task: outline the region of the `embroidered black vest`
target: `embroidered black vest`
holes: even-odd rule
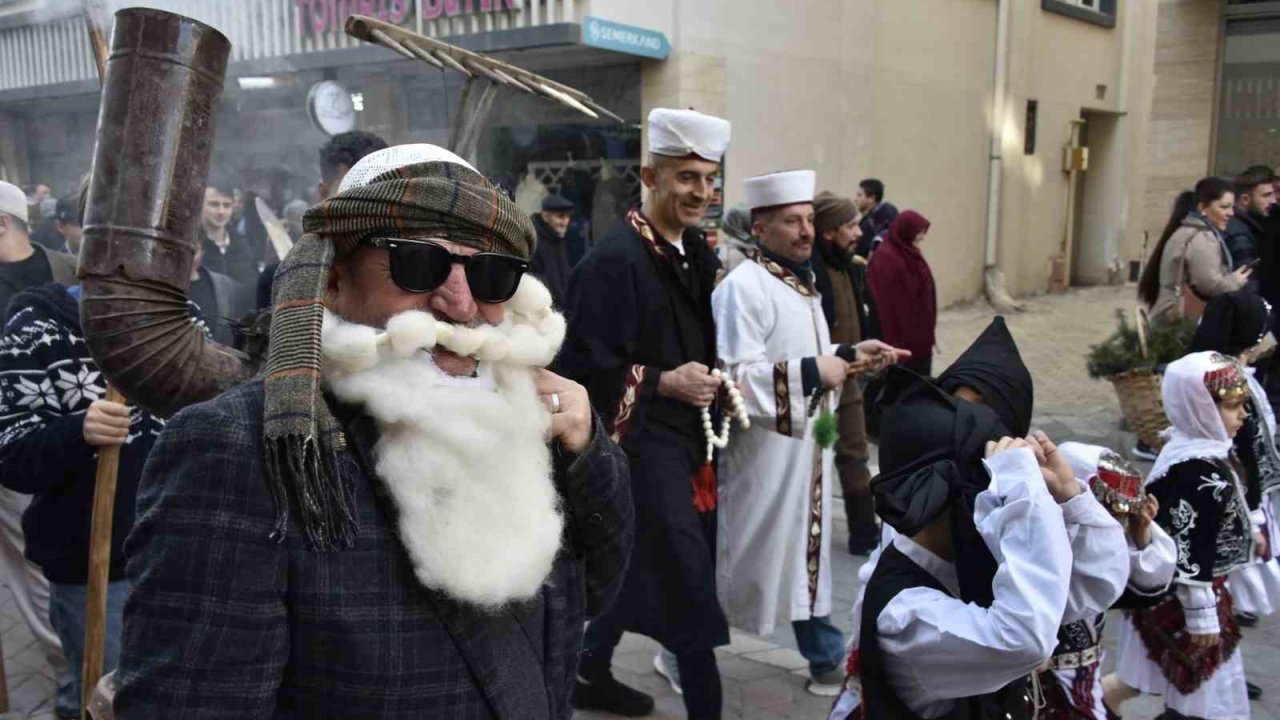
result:
[[[938,580],[891,544],[883,552],[866,590],[861,621],[860,652],[862,671],[863,704],[866,720],[913,720],[919,717],[897,696],[888,684],[878,637],[877,619],[892,599],[905,590],[918,587],[926,587],[951,595]],[[1030,676],[1018,680],[991,694],[957,699],[952,710],[941,717],[954,720],[1029,720],[1034,714]]]

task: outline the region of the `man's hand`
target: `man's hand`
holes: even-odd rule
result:
[[[1153,495],[1147,495],[1144,503],[1130,512],[1128,524],[1129,536],[1138,550],[1144,549],[1150,544],[1152,535],[1151,526],[1159,510],[1159,500]]]
[[[1044,432],[1038,431],[1028,438],[1028,443],[1032,448],[1042,469],[1045,473],[1046,484],[1055,501],[1060,504],[1064,503],[1083,493],[1082,485],[1077,481],[1069,464],[1054,444]]]
[[[129,406],[105,400],[95,400],[86,412],[83,428],[84,440],[91,446],[99,447],[123,445],[127,439],[131,423]]]
[[[709,367],[697,362],[690,362],[678,367],[674,370],[662,372],[660,376],[657,391],[659,395],[699,408],[709,407],[716,397],[721,381],[710,375]]]
[[[534,378],[536,390],[551,411],[557,403],[550,396],[556,395],[559,410],[551,415],[551,440],[559,442],[565,451],[575,455],[580,454],[592,440],[593,421],[592,410],[586,390],[580,385],[543,369],[534,369]]]
[[[1256,555],[1260,558],[1269,559],[1269,544],[1265,533],[1259,531],[1255,531],[1254,536]]]
[[[896,363],[910,359],[912,355],[910,351],[893,347],[879,340],[865,340],[855,345],[858,361],[868,360],[873,371],[877,371]]]
[[[850,364],[841,358],[834,356],[817,356],[816,361],[822,387],[828,390],[841,387],[849,376],[850,370]]]
[[[1252,267],[1246,266],[1236,270],[1233,274],[1243,286],[1249,279],[1253,270]]]
[[[1219,634],[1200,634],[1190,633],[1189,636],[1192,646],[1198,649],[1210,649],[1217,646],[1220,638]]]

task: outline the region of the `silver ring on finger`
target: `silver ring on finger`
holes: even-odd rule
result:
[[[552,415],[559,414],[562,410],[561,400],[558,393],[553,392],[549,396],[550,411]]]

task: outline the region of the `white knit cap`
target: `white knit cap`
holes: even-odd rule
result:
[[[448,150],[438,146],[429,144],[407,144],[388,147],[374,152],[356,162],[344,177],[337,191],[342,192],[352,188],[366,186],[375,178],[386,172],[415,164],[429,162],[447,162],[457,164],[476,172],[475,168],[459,156]]]
[[[794,170],[751,177],[744,180],[744,187],[747,204],[750,209],[756,209],[795,204],[813,202],[816,185],[816,173],[811,170]]]
[[[721,162],[730,142],[731,124],[727,120],[690,110],[656,108],[649,113],[648,122],[649,151],[653,154],[672,157],[684,157],[693,154],[712,162]]]
[[[11,183],[0,181],[0,211],[17,217],[25,223],[29,221],[27,198],[21,189]]]

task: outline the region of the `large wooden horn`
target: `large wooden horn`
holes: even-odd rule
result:
[[[153,9],[131,8],[116,13],[97,128],[97,137],[78,275],[82,285],[81,320],[90,352],[110,383],[134,403],[163,418],[190,404],[209,399],[250,375],[249,357],[206,338],[189,320],[186,303],[218,107],[230,49],[230,42],[215,29],[186,17]]]

